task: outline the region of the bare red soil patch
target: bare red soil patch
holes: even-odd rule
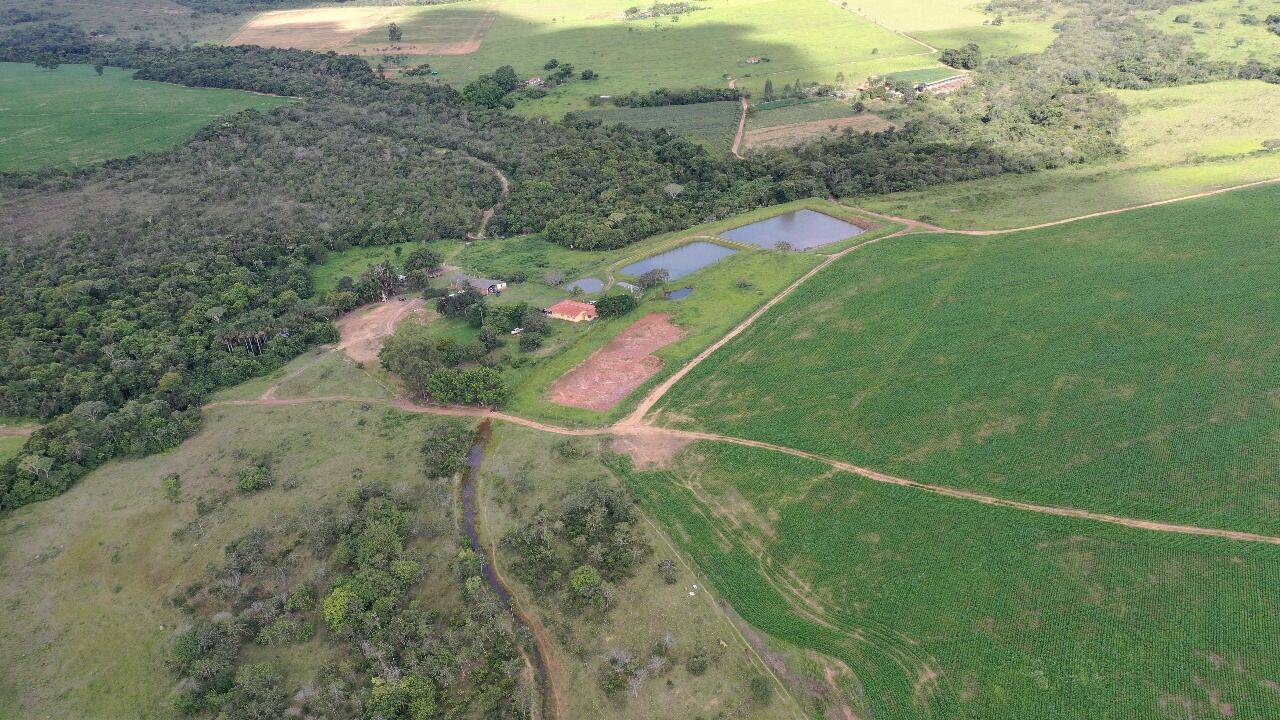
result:
[[[410,55],[451,56],[471,54],[480,49],[486,36],[496,19],[496,12],[491,11],[486,14],[472,27],[470,32],[464,39],[455,41],[407,43],[391,43],[368,45],[354,45],[343,48],[347,52],[360,55]]]
[[[425,309],[425,303],[420,297],[410,301],[393,300],[357,309],[339,319],[337,323],[341,338],[338,346],[354,361],[368,364],[376,361],[385,339],[392,334],[399,323],[408,318],[423,313]]]
[[[651,313],[638,320],[613,339],[559,379],[550,389],[549,399],[557,404],[600,411],[609,410],[662,368],[663,361],[651,353],[679,339],[683,333],[679,327],[671,323],[669,314]]]

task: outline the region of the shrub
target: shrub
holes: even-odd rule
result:
[[[166,497],[173,502],[177,502],[181,496],[181,489],[182,485],[180,476],[176,473],[171,473],[162,478],[162,486]]]
[[[275,480],[269,467],[264,464],[260,464],[243,469],[238,473],[237,488],[241,493],[251,493],[271,487]]]
[[[622,316],[632,311],[639,305],[639,301],[633,296],[629,294],[616,294],[602,297],[597,300],[595,305],[598,315],[603,318]]]

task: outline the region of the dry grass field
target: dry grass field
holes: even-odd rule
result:
[[[346,45],[359,36],[376,27],[384,28],[391,22],[401,20],[412,8],[388,6],[318,8],[264,12],[254,17],[226,42],[231,45],[253,45],[310,50],[335,50]]]

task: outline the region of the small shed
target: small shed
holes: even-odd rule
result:
[[[596,319],[597,311],[595,307],[588,303],[570,299],[565,299],[545,309],[546,314],[553,318],[574,322],[590,321]]]
[[[484,295],[496,293],[499,293],[507,288],[507,283],[499,279],[476,277],[459,274],[453,277],[452,283],[455,288],[463,290],[469,287]]]

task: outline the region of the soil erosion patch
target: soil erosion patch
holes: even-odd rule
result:
[[[609,410],[662,368],[663,361],[651,353],[679,339],[683,331],[671,322],[668,314],[651,313],[632,324],[606,345],[556,381],[549,393],[549,399],[558,404],[600,411]]]

